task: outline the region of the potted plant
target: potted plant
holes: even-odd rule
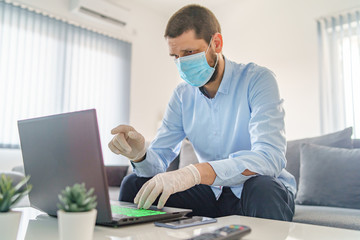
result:
[[[57,212],[59,229],[60,240],[77,239],[89,240],[92,239],[96,218],[97,214],[97,210],[95,208],[97,204],[96,200],[96,196],[93,195],[95,189],[91,188],[88,192],[86,189],[84,183],[80,184],[76,183],[71,187],[67,186],[62,192],[59,196],[60,203],[57,205],[59,209]]]
[[[22,212],[20,211],[13,211],[11,210],[14,205],[15,204],[31,191],[32,187],[31,185],[26,185],[30,177],[29,175],[23,179],[15,186],[13,185],[13,181],[11,177],[7,177],[5,174],[1,174],[0,179],[0,233],[1,239],[7,239],[12,240],[17,238],[18,231]]]

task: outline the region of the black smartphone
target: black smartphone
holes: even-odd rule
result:
[[[183,228],[188,227],[205,224],[210,223],[214,223],[218,221],[214,218],[204,217],[198,216],[194,216],[190,218],[185,218],[174,220],[166,220],[162,221],[154,222],[155,225],[159,227],[165,227],[175,229]]]

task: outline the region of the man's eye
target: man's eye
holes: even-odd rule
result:
[[[188,50],[190,51],[186,51],[186,53],[187,55],[192,54],[195,52],[192,50]]]

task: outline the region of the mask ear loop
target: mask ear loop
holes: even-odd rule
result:
[[[212,41],[213,35],[210,40],[209,46],[208,47],[206,51],[205,50],[205,55],[206,55],[210,47]],[[218,60],[218,55],[216,52],[217,59],[216,57],[216,62],[213,68],[215,68],[217,66]]]
[[[206,55],[211,45],[212,39],[214,37],[211,37],[210,42],[207,49],[206,48],[205,55]]]

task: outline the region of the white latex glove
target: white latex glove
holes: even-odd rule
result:
[[[134,203],[138,204],[138,208],[142,208],[147,209],[151,206],[161,192],[163,192],[158,202],[157,208],[163,208],[170,195],[180,191],[184,191],[196,185],[200,184],[201,178],[200,174],[196,167],[192,164],[185,167],[175,171],[167,172],[162,173],[158,174],[144,184],[134,199]]]
[[[121,154],[129,158],[130,160],[135,162],[141,159],[145,155],[146,151],[145,144],[145,140],[143,136],[139,133],[132,127],[127,125],[120,125],[115,128],[111,130],[111,134],[115,135],[111,141],[109,142],[108,146],[113,153],[117,154]]]

